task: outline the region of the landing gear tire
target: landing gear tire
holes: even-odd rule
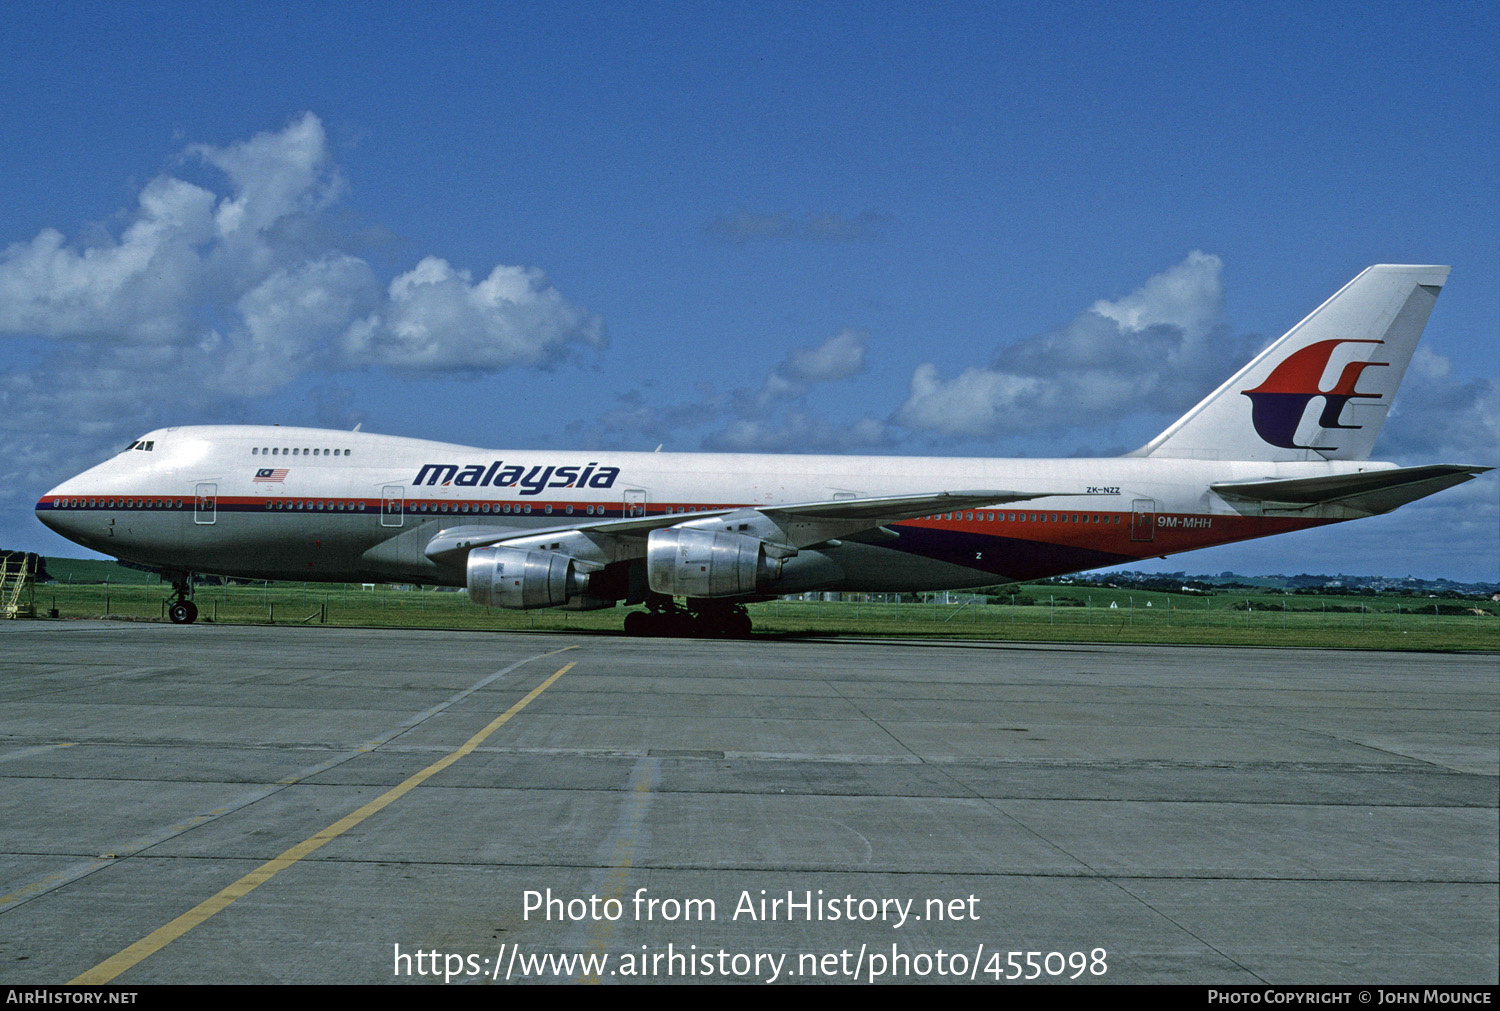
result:
[[[730,619],[728,627],[728,638],[745,639],[751,636],[753,629],[753,623],[747,612],[740,610]]]
[[[633,636],[692,638],[727,638],[742,639],[750,637],[752,630],[752,621],[742,605],[693,606],[690,602],[690,609],[685,609],[673,603],[629,613],[625,618],[623,631]]]
[[[177,624],[192,624],[198,616],[198,609],[191,599],[192,585],[190,574],[184,572],[170,573],[174,592],[167,611],[170,622]]]
[[[695,614],[693,622],[694,634],[700,637],[710,638],[740,639],[749,637],[753,628],[751,620],[743,607],[736,606],[731,608],[716,608],[700,610]]]
[[[648,637],[691,637],[694,633],[694,625],[692,617],[685,611],[676,608],[669,610],[655,610],[632,612],[625,619],[624,630],[628,635]]]
[[[693,620],[687,612],[679,610],[648,612],[647,635],[658,637],[688,638],[693,636]]]

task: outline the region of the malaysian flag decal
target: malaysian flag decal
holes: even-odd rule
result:
[[[273,469],[259,469],[253,479],[254,483],[283,483],[289,470],[285,468]]]

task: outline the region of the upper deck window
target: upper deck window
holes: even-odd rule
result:
[[[336,456],[348,456],[352,453],[350,449],[342,449],[321,447],[317,448],[298,447],[294,448],[286,447],[252,447],[252,455],[261,455]],[[133,443],[128,449],[144,448],[149,450],[153,446],[153,442]]]

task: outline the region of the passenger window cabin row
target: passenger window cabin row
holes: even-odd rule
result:
[[[349,456],[352,451],[346,448],[342,449],[291,447],[252,447],[252,455],[289,456]]]

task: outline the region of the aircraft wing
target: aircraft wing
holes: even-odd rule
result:
[[[579,520],[546,528],[517,528],[471,525],[442,529],[428,544],[423,553],[435,561],[452,561],[476,547],[493,546],[513,540],[538,541],[553,535],[578,532],[590,537],[644,538],[651,530],[734,516],[759,515],[790,535],[790,541],[798,547],[919,516],[1019,501],[1065,493],[994,490],[966,490],[910,495],[839,499],[781,505],[745,506],[696,512],[591,520]]]
[[[491,546],[514,540],[529,540],[579,531],[608,536],[645,537],[651,530],[677,525],[691,519],[700,519],[726,515],[738,510],[723,509],[684,514],[671,514],[591,520],[575,518],[573,522],[546,527],[523,528],[473,525],[443,528],[428,544],[423,553],[435,561],[443,561],[445,556],[456,556],[478,547]]]
[[[1226,499],[1295,507],[1307,507],[1325,504],[1337,504],[1372,514],[1387,512],[1399,506],[1469,480],[1492,468],[1449,465],[1431,465],[1308,478],[1263,480],[1217,483],[1210,488]]]
[[[914,495],[840,499],[785,505],[754,507],[766,515],[802,519],[821,519],[847,521],[868,520],[872,526],[930,514],[1002,504],[1059,494],[1055,492],[1035,492],[996,490],[966,490]]]

